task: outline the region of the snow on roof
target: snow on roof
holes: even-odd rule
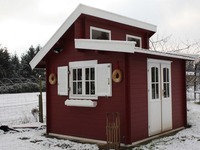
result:
[[[157,27],[154,25],[137,20],[123,16],[119,15],[106,11],[91,7],[80,4],[74,11],[61,26],[57,31],[50,39],[43,48],[43,49],[39,51],[37,55],[31,60],[30,64],[32,69],[34,69],[36,66],[43,58],[49,51],[53,46],[62,36],[70,27],[81,14],[84,14],[96,17],[105,19],[116,22],[131,26],[136,27],[150,31],[155,32]]]

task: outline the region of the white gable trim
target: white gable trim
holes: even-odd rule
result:
[[[90,50],[111,51],[114,52],[134,53],[139,53],[153,55],[161,56],[166,57],[182,59],[187,60],[193,60],[196,58],[182,54],[170,53],[157,51],[153,51],[148,49],[144,49],[135,47],[135,42],[131,41],[126,41],[108,40],[100,40],[82,39],[75,39],[75,48],[79,49]]]
[[[136,27],[150,31],[156,32],[156,26],[151,24],[150,24],[140,21],[126,17],[109,12],[87,6],[80,4],[75,10],[67,19],[57,31],[50,39],[43,48],[43,49],[39,51],[37,55],[31,60],[30,65],[33,70],[36,66],[49,51],[53,46],[61,37],[69,28],[81,14],[84,14],[96,17],[105,19],[116,22],[120,23],[134,27]]]

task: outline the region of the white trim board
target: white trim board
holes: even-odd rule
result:
[[[89,142],[101,144],[106,144],[107,142],[106,141],[93,139],[78,137],[72,136],[59,134],[53,133],[47,133],[48,135],[56,137],[65,139],[72,140],[72,141],[75,140],[86,142]]]
[[[106,51],[121,52],[134,53],[135,43],[136,42],[130,41],[125,41],[109,40],[100,40],[84,39],[75,39],[75,48],[79,49],[96,50]]]

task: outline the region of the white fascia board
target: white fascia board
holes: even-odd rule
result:
[[[126,24],[124,25],[129,25],[133,27],[137,27],[143,29],[144,29],[155,32],[157,31],[157,26],[155,26],[155,25],[144,22],[134,19],[130,18],[120,15],[106,11],[99,9],[87,6],[80,4],[80,7],[82,7],[82,13],[85,14],[92,16],[97,17],[104,19],[105,19],[119,23]]]
[[[136,47],[134,51],[136,52],[134,53],[140,53],[154,55],[166,57],[175,58],[187,60],[192,60],[190,61],[196,60],[194,59],[196,58],[192,57],[182,54],[168,53],[167,52],[153,51],[151,50],[138,48]]]
[[[134,53],[135,46],[135,42],[131,41],[122,41],[106,40],[101,40],[85,39],[75,39],[75,48],[78,49],[95,50],[108,51],[117,52]]]

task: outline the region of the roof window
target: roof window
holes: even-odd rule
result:
[[[140,47],[141,49],[142,41],[141,37],[130,35],[127,34],[126,37],[126,41],[135,41],[136,42],[135,47]]]
[[[90,39],[106,40],[111,40],[111,31],[109,30],[98,28],[94,27],[90,27]]]

